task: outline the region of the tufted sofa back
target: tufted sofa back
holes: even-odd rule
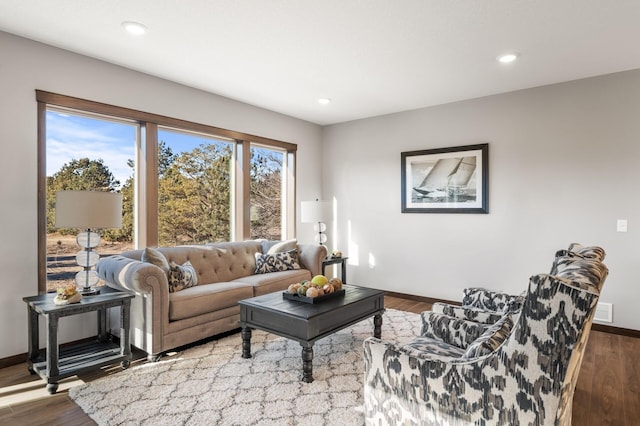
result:
[[[199,245],[167,247],[161,247],[157,249],[170,261],[180,265],[189,260],[198,275],[198,284],[205,284],[231,281],[238,278],[253,275],[256,267],[255,258],[255,253],[260,251],[260,241],[250,241],[214,243],[205,245]],[[131,259],[140,260],[143,250],[133,250],[121,254]]]

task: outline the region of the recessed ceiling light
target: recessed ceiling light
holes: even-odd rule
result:
[[[121,24],[125,29],[128,32],[133,35],[142,35],[146,33],[147,29],[147,27],[137,22],[130,21],[126,21]]]
[[[332,100],[329,98],[320,98],[317,100],[319,104],[326,105],[330,103],[331,103]]]
[[[517,53],[506,53],[508,54],[501,55],[497,57],[497,60],[502,63],[510,63],[514,61],[518,58],[519,54]]]

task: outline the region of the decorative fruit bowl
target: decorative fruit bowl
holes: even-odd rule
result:
[[[287,291],[283,291],[283,298],[286,299],[293,300],[305,303],[312,304],[320,303],[327,300],[342,296],[345,294],[345,289],[338,290],[339,291],[319,296],[313,298],[296,294],[292,294]]]
[[[342,281],[338,278],[327,279],[324,275],[315,275],[311,281],[305,280],[301,282],[290,285],[287,290],[283,292],[283,298],[313,304],[344,295],[345,291],[342,287]]]
[[[59,305],[65,305],[74,303],[78,303],[82,298],[82,294],[78,293],[76,287],[73,285],[69,285],[65,287],[61,287],[57,289],[56,295],[53,300],[54,304]]]

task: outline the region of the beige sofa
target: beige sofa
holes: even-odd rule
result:
[[[289,285],[321,273],[322,261],[328,254],[325,246],[306,244],[297,244],[300,269],[256,274],[256,253],[263,253],[264,240],[158,248],[168,261],[181,265],[187,261],[191,263],[197,274],[197,285],[170,294],[167,273],[156,265],[141,261],[143,250],[135,250],[101,259],[97,265],[97,272],[108,286],[136,293],[131,308],[131,344],[149,353],[149,359],[158,359],[165,351],[221,333],[238,328],[239,312],[238,301],[255,296],[286,289]]]

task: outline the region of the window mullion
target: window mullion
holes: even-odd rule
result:
[[[236,147],[235,170],[235,196],[232,202],[232,209],[234,209],[234,235],[232,239],[236,241],[242,241],[250,237],[250,160],[251,156],[250,147],[250,143],[247,141],[236,140]]]

